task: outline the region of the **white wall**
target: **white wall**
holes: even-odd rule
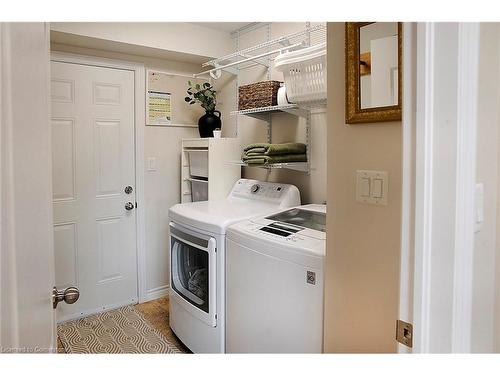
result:
[[[327,136],[328,174],[327,248],[325,266],[325,284],[324,351],[333,353],[352,352],[357,353],[396,352],[396,342],[394,338],[395,322],[398,316],[399,290],[399,269],[401,214],[401,121],[349,125],[345,123],[345,66],[344,61],[345,23],[328,23],[328,132]],[[360,169],[384,170],[389,172],[388,206],[378,206],[359,203],[355,198],[356,172]]]
[[[180,164],[181,142],[183,138],[199,137],[198,128],[145,126],[145,122],[137,125],[145,127],[144,159],[146,164],[149,157],[156,157],[156,171],[148,171],[145,165],[146,233],[146,265],[148,299],[156,298],[166,293],[169,282],[168,208],[180,201]],[[151,68],[178,74],[188,75],[199,72],[201,68],[199,63],[182,62],[89,48],[53,43],[50,48],[55,51],[102,57],[143,63],[146,69]],[[146,30],[134,23],[130,25],[127,32],[119,27],[110,27],[105,23],[94,24],[84,23],[76,25],[64,23],[64,30],[90,35],[104,36],[129,43],[137,42],[144,43],[151,39],[156,39],[157,43],[171,42],[173,44],[161,44],[160,47],[174,49],[180,47],[172,42],[172,36],[162,41],[163,34],[157,31],[158,25],[151,29]],[[170,33],[184,34],[188,33],[190,37],[184,40],[183,49],[195,53],[199,48],[200,54],[213,53],[206,50],[209,36],[211,44],[217,44],[220,50],[228,51],[229,34],[210,34],[212,30],[191,25],[192,29],[186,31],[183,25],[175,24],[176,28],[172,29],[172,24],[164,25]],[[228,114],[229,108],[221,102],[220,108],[224,122],[229,118]],[[52,25],[51,29],[61,30],[60,24]],[[131,38],[132,31],[138,27],[138,34]],[[222,89],[221,98],[227,97]]]
[[[497,235],[497,218],[498,186],[499,129],[500,125],[498,113],[499,109],[499,61],[500,41],[499,37],[500,27],[498,23],[483,23],[480,27],[480,41],[478,103],[477,152],[476,181],[484,184],[484,221],[480,231],[475,234],[474,255],[474,273],[471,347],[473,352],[492,352],[494,348],[494,322],[495,312],[494,308],[495,258]]]
[[[173,22],[134,22],[130,23],[124,22],[57,22],[51,24],[51,31],[57,34],[58,43],[67,43],[70,39],[72,44],[81,43],[83,48],[90,45],[82,45],[88,42],[102,46],[104,42],[111,42],[122,47],[129,45],[136,51],[141,51],[144,47],[160,51],[167,51],[197,56],[214,57],[227,54],[232,46],[229,33],[191,23]],[[94,39],[89,41],[88,37]],[[108,47],[113,45],[107,43]]]
[[[301,192],[302,203],[324,203],[326,199],[326,152],[327,148],[326,135],[327,124],[326,119],[326,109],[315,111],[311,116],[311,161],[311,174],[288,170],[274,170],[269,173],[265,170],[258,168],[244,168],[243,173],[244,177],[295,184]],[[285,113],[273,115],[272,136],[272,143],[287,142],[306,142],[305,133],[305,121],[294,116]],[[306,27],[306,23],[286,23],[279,22],[270,24],[268,36],[268,27],[264,26],[242,34],[239,39],[239,48],[241,49],[255,45],[264,41],[302,30]],[[256,142],[267,142],[266,123],[246,116],[238,116],[238,136],[241,140],[241,144],[245,145]],[[267,67],[259,66],[239,71],[239,86],[267,79]],[[270,78],[274,80],[283,81],[283,74],[272,69]],[[226,134],[236,134],[236,118],[230,122],[232,130],[226,129]]]

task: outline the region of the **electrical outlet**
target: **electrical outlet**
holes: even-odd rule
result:
[[[396,325],[396,340],[400,343],[411,348],[412,346],[413,332],[413,328],[412,324],[409,323],[401,320],[397,320]]]

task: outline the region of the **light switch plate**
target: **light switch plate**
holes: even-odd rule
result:
[[[379,205],[387,205],[388,195],[388,173],[385,171],[363,170],[356,170],[356,200],[362,203],[365,203]]]
[[[147,170],[150,171],[156,171],[156,158],[154,157],[148,157],[147,160]]]

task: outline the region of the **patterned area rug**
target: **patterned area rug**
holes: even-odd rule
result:
[[[126,306],[115,310],[108,311],[76,320],[63,323],[58,325],[58,334],[66,352],[75,354],[86,353],[164,353],[171,354],[182,353],[158,330],[152,327],[133,306]]]

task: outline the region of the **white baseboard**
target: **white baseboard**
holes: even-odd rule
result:
[[[57,324],[86,317],[92,315],[106,311],[107,311],[130,305],[137,304],[137,298],[131,298],[133,299],[128,299],[124,301],[121,301],[117,303],[104,306],[87,310],[82,311],[67,315],[63,317],[58,317]]]
[[[169,285],[165,285],[165,286],[158,287],[147,291],[144,301],[140,301],[142,302],[146,302],[160,298],[167,296],[168,296],[169,290]]]

